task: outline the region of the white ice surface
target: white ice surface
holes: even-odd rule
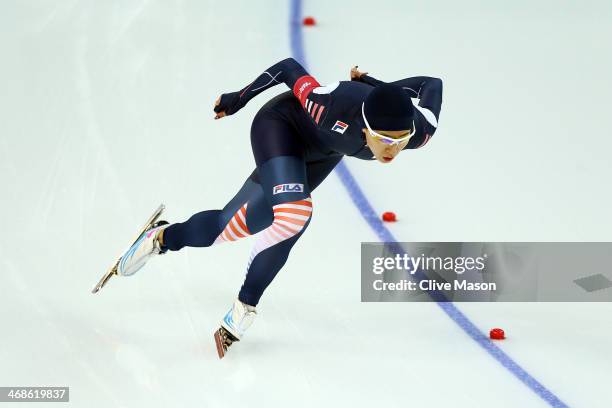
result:
[[[4,78],[0,101],[0,209],[4,216],[0,247],[0,386],[71,386],[71,406],[104,407],[353,406],[542,407],[547,405],[478,346],[434,304],[362,304],[359,300],[359,243],[376,239],[356,210],[334,174],[314,193],[314,220],[260,304],[260,315],[248,336],[219,362],[211,335],[242,283],[250,241],[204,249],[189,249],[157,259],[133,279],[115,279],[96,297],[88,292],[158,202],[165,202],[169,221],[179,221],[202,209],[220,208],[235,192],[254,167],[248,133],[252,116],[280,87],[259,97],[234,117],[213,122],[210,106],[219,93],[240,88],[269,65],[289,55],[288,3],[280,0],[266,2],[126,1],[5,1],[0,14],[0,78]],[[310,71],[323,83],[345,78],[354,63],[385,81],[423,73],[444,78],[444,105],[438,132],[425,149],[404,153],[390,165],[352,160],[347,162],[377,210],[396,210],[401,221],[389,227],[398,239],[421,241],[609,241],[612,209],[609,117],[612,62],[610,44],[611,6],[603,2],[516,2],[501,9],[484,2],[328,2],[312,0],[303,11],[316,17],[320,24],[303,32]],[[510,337],[499,346],[571,407],[612,407],[609,385],[612,375],[612,304],[458,304],[482,331],[501,325]]]

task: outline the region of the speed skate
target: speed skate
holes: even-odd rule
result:
[[[159,206],[149,218],[147,221],[138,232],[128,247],[128,249],[117,259],[109,270],[104,274],[100,280],[93,289],[92,292],[94,294],[104,287],[111,277],[119,274],[118,269],[123,257],[127,255],[129,251],[137,242],[143,235],[147,231],[151,229],[156,227],[157,220],[158,220],[165,208],[164,204],[160,204]]]

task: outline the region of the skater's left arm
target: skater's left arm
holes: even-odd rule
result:
[[[217,100],[214,109],[216,114],[215,119],[230,115],[236,112],[246,105],[250,100],[262,92],[280,83],[285,83],[293,92],[303,105],[306,98],[314,88],[321,86],[315,78],[309,75],[302,65],[292,58],[287,58],[275,64],[262,73],[251,83],[239,91],[222,94]]]

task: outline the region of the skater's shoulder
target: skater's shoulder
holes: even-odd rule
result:
[[[348,98],[354,98],[363,99],[366,95],[370,93],[373,87],[367,84],[361,82],[353,81],[339,81],[336,90],[336,94],[343,97]]]
[[[354,81],[339,81],[314,89],[312,94],[314,100],[326,95],[326,100],[319,99],[329,107],[330,117],[352,113],[360,108],[363,101],[372,88],[365,84],[358,83]]]
[[[349,98],[354,97],[361,98],[368,94],[373,89],[372,86],[360,82],[352,81],[336,81],[316,88],[313,90],[313,94],[324,95],[330,95],[335,98],[341,97],[342,98]]]

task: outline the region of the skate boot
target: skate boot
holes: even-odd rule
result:
[[[232,307],[225,316],[221,323],[221,326],[214,334],[218,354],[219,358],[223,358],[231,344],[238,341],[243,337],[246,330],[250,327],[254,320],[256,315],[256,308],[253,306],[247,305],[236,299]]]
[[[126,252],[121,258],[116,271],[123,276],[131,276],[143,267],[151,256],[165,253],[167,251],[162,249],[158,239],[159,233],[169,226],[168,222],[159,220],[151,228],[142,233],[136,241]]]

